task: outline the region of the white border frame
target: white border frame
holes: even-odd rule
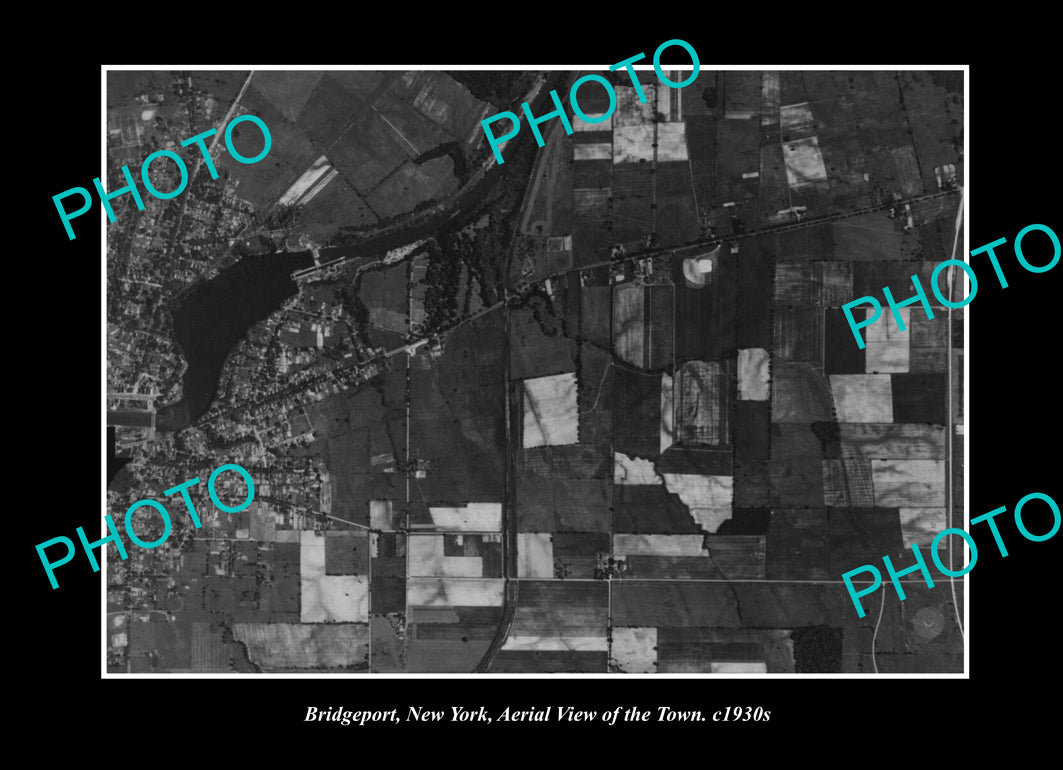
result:
[[[492,673],[277,673],[108,673],[107,668],[107,547],[102,548],[101,593],[101,678],[111,680],[161,679],[232,679],[254,681],[265,679],[467,679],[611,679],[615,680],[734,679],[757,680],[792,679],[809,681],[823,679],[970,679],[970,645],[969,572],[964,575],[964,616],[963,625],[964,673],[781,674],[557,673],[500,674]],[[170,70],[210,71],[215,70],[264,70],[285,71],[308,70],[370,70],[385,71],[408,70],[563,70],[578,71],[607,69],[608,65],[492,65],[486,64],[464,65],[177,65],[101,65],[101,179],[106,183],[107,155],[107,75],[109,71]],[[964,77],[963,194],[963,217],[964,261],[969,261],[969,163],[970,65],[731,65],[700,63],[701,68],[710,71],[818,71],[963,71]],[[964,428],[964,529],[968,531],[970,507],[969,488],[970,421],[967,412],[969,400],[969,325],[971,304],[964,308],[963,424]],[[101,302],[101,386],[104,402],[101,412],[101,437],[102,457],[107,458],[106,402],[107,384],[107,331],[106,302]],[[106,297],[106,242],[108,221],[101,205],[101,297]],[[107,534],[102,518],[107,512],[106,502],[107,492],[106,464],[102,462],[101,479],[102,504],[101,535]],[[693,67],[668,65],[664,69],[682,71]],[[635,70],[653,70],[653,65],[635,65]],[[954,435],[949,435],[947,450],[952,446]],[[946,512],[950,527],[952,511],[950,507]],[[952,485],[952,470],[950,465],[948,482]],[[887,590],[883,584],[883,602]]]

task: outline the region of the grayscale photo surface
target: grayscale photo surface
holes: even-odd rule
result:
[[[626,71],[305,69],[106,71],[107,181],[113,190],[155,150],[176,151],[187,164],[188,185],[172,199],[118,197],[106,233],[106,418],[111,449],[126,462],[107,484],[107,511],[123,535],[127,508],[145,498],[166,506],[173,528],[161,546],[106,554],[106,671],[111,674],[891,674],[964,672],[964,579],[944,575],[929,555],[937,532],[964,524],[964,309],[947,309],[929,288],[938,262],[963,257],[964,71],[701,69],[691,84],[672,89],[649,67],[637,69],[643,102]],[[224,464],[238,464],[254,478],[254,500],[237,514],[218,509],[208,494],[207,478]],[[270,151],[256,163],[240,162],[227,147],[224,127],[242,115],[255,115],[269,128]],[[878,567],[884,584],[856,608],[841,575],[865,565]],[[498,163],[481,122],[505,110],[521,118]],[[841,307],[867,295],[882,303],[882,317],[855,336]],[[246,119],[231,131],[231,146],[246,159],[264,150],[264,133]],[[936,587],[916,571],[901,577],[901,602],[882,562],[911,567],[917,543]],[[159,539],[164,521],[145,505],[131,519],[140,541]],[[176,164],[158,158],[150,167],[154,187],[172,191],[181,182]],[[217,477],[218,499],[235,507],[247,494],[238,473]],[[926,289],[933,319],[917,301],[892,314],[882,287],[900,302],[914,296],[913,274]],[[938,559],[955,571],[967,563],[959,537],[943,539]],[[572,83],[592,71],[608,80],[615,95],[593,80],[577,90],[582,121],[569,103]],[[553,110],[552,89],[567,114],[540,122],[541,147],[521,105],[538,117]],[[181,497],[164,492],[196,476],[188,492],[203,525],[196,528]],[[965,297],[963,274],[941,274],[940,292]],[[217,178],[188,138],[214,128],[207,144]],[[690,66],[663,71],[674,83],[690,76]],[[514,126],[504,118],[488,128],[500,137]],[[872,307],[851,310],[859,324]]]

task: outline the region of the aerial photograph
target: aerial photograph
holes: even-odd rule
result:
[[[126,541],[127,559],[107,547],[104,668],[109,678],[127,675],[702,675],[964,675],[965,578],[952,576],[966,564],[960,540],[934,536],[964,523],[964,316],[962,271],[934,273],[941,261],[964,258],[964,69],[732,69],[652,64],[649,57],[631,69],[345,68],[105,69],[106,181],[117,190],[126,166],[143,199],[117,195],[105,234],[106,442],[114,457],[102,503]],[[842,575],[876,565],[883,585],[855,602]],[[915,564],[917,545],[935,587],[916,569],[891,582],[883,556],[899,570]],[[864,296],[881,302],[881,318],[870,324],[871,304],[842,307]]]

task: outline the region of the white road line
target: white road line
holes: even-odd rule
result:
[[[376,109],[375,105],[371,108],[413,151],[415,157],[421,154],[413,143],[393,124],[381,113]]]

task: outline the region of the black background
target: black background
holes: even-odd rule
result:
[[[464,679],[381,679],[101,680],[100,580],[81,553],[60,571],[61,588],[50,590],[33,545],[83,526],[94,533],[101,515],[101,270],[98,204],[77,222],[77,240],[68,242],[50,197],[101,174],[100,64],[121,61],[156,67],[186,63],[358,63],[609,64],[678,36],[695,45],[705,69],[715,64],[971,64],[968,136],[970,249],[1004,236],[1009,243],[997,251],[1011,287],[1001,291],[983,256],[974,259],[980,283],[971,311],[968,433],[971,440],[969,516],[974,517],[1039,490],[1063,502],[1055,460],[1059,428],[1058,307],[1063,265],[1045,274],[1028,274],[1015,261],[1009,245],[1022,227],[1040,222],[1063,234],[1056,188],[1060,167],[1051,48],[1020,40],[1023,59],[961,36],[953,23],[908,18],[907,9],[882,10],[840,36],[802,28],[801,14],[786,20],[777,46],[756,27],[683,19],[651,28],[636,14],[627,15],[621,34],[604,29],[609,16],[626,15],[607,6],[600,19],[578,26],[528,8],[536,30],[517,37],[512,22],[488,9],[460,11],[487,15],[494,36],[476,36],[455,19],[429,48],[400,20],[383,24],[363,22],[356,45],[337,45],[325,28],[313,45],[228,48],[230,33],[182,30],[160,40],[145,36],[130,14],[127,45],[118,31],[112,48],[66,50],[61,63],[23,74],[21,103],[43,118],[22,126],[8,147],[17,160],[19,203],[6,209],[31,270],[13,293],[39,297],[39,310],[21,320],[58,330],[36,336],[36,364],[19,363],[17,389],[40,380],[48,397],[27,429],[34,473],[19,481],[32,492],[8,513],[17,525],[8,636],[19,647],[12,666],[21,718],[71,739],[70,753],[126,742],[154,751],[176,732],[193,760],[208,749],[235,756],[251,745],[341,741],[352,749],[371,733],[383,751],[408,753],[429,728],[411,724],[360,728],[302,722],[308,704],[356,709],[461,705],[489,707],[565,704],[601,710],[621,705],[688,707],[710,711],[730,705],[758,705],[772,712],[769,724],[560,726],[570,739],[611,730],[630,742],[651,729],[700,749],[724,746],[824,754],[839,762],[866,761],[869,748],[912,762],[913,741],[939,747],[928,759],[939,762],[964,743],[968,725],[985,724],[1001,742],[1037,740],[1056,712],[1056,595],[1049,568],[1060,538],[1038,544],[1022,539],[1008,514],[997,518],[1011,556],[1000,558],[984,524],[974,528],[980,559],[971,576],[970,679],[803,680]],[[515,729],[496,724],[483,729],[447,724],[450,740],[479,740]],[[1051,518],[1034,514],[1035,502],[1025,520],[1032,532],[1047,532]],[[1042,236],[1031,236],[1030,262],[1044,264]],[[558,745],[528,743],[540,761]],[[444,750],[436,754],[467,762],[479,754]],[[591,739],[603,758],[616,750]],[[868,39],[867,28],[880,25],[881,37]],[[679,48],[672,48],[676,64],[686,63]],[[700,762],[721,755],[697,751]],[[107,724],[123,725],[107,739]],[[50,748],[63,755],[63,739]]]

